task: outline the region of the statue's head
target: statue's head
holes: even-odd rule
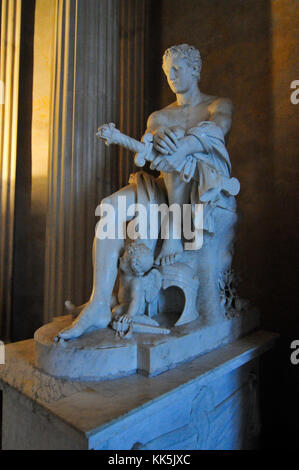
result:
[[[166,50],[163,56],[163,70],[167,78],[169,86],[174,93],[183,93],[187,91],[193,83],[199,81],[202,64],[200,53],[195,47],[187,44],[180,44],[182,45],[172,46]]]
[[[129,244],[128,245],[123,255],[120,259],[120,265],[121,269],[125,272],[131,272],[133,275],[138,277],[143,275],[152,268],[154,261],[154,257],[152,251],[143,243],[138,240],[137,241]]]

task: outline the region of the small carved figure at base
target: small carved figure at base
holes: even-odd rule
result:
[[[162,282],[162,277],[158,270],[153,268],[154,257],[152,251],[141,241],[137,240],[136,242],[130,243],[127,246],[119,264],[120,272],[119,287],[117,297],[119,303],[112,309],[113,317],[111,325],[121,337],[130,335],[134,331],[146,333],[153,333],[168,334],[170,330],[160,328],[158,323],[145,314],[147,305],[152,302],[157,298],[161,288]]]

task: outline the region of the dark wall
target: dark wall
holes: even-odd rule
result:
[[[151,63],[152,73],[149,92],[151,110],[159,109],[174,100],[174,96],[169,89],[161,68],[161,57],[165,49],[173,44],[188,43],[194,45],[202,52],[203,66],[200,87],[205,93],[231,98],[235,109],[232,129],[229,137],[228,146],[234,174],[241,182],[241,191],[238,197],[238,207],[241,213],[241,222],[238,232],[234,264],[244,279],[240,287],[241,294],[260,310],[263,328],[281,333],[280,345],[275,356],[262,366],[264,383],[263,408],[268,434],[267,445],[291,445],[299,434],[296,420],[298,416],[296,395],[299,391],[298,376],[299,368],[290,364],[290,341],[299,338],[299,317],[298,313],[296,260],[297,248],[297,227],[296,206],[297,198],[296,163],[298,159],[298,119],[299,105],[295,106],[290,101],[290,82],[299,78],[298,69],[299,44],[298,37],[299,25],[296,0],[279,1],[257,0],[153,0],[151,40],[152,44]]]

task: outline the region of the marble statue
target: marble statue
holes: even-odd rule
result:
[[[194,231],[203,231],[203,246],[198,249],[186,250],[186,239],[173,236],[174,224],[170,223],[169,237],[159,244],[157,239],[145,241],[157,268],[178,265],[189,264],[198,280],[198,296],[196,316],[200,314],[208,325],[223,320],[225,316],[220,288],[224,273],[230,268],[235,224],[237,220],[235,196],[239,191],[239,180],[230,177],[231,164],[224,140],[231,127],[233,106],[230,99],[207,95],[200,91],[199,84],[202,63],[199,51],[193,46],[184,44],[167,49],[163,57],[163,69],[170,87],[177,99],[165,108],[151,114],[148,119],[146,131],[140,143],[120,133],[113,123],[100,127],[97,136],[108,144],[113,143],[124,146],[136,152],[135,165],[142,166],[149,160],[151,168],[161,172],[157,179],[143,171],[131,175],[129,185],[103,200],[101,204],[111,204],[117,212],[117,201],[120,195],[126,198],[126,209],[129,205],[142,204],[147,208],[153,204],[177,204],[181,207],[190,204]],[[118,300],[118,307],[111,311],[111,300],[119,268],[124,279],[124,239],[100,239],[96,237],[94,244],[94,283],[91,297],[71,326],[58,333],[58,338],[70,340],[94,330],[131,321],[134,315],[144,315],[145,296],[139,292],[147,290],[139,287],[140,277],[126,274],[124,284],[128,286],[132,298],[126,301],[130,305],[127,312],[122,313],[123,291]],[[203,206],[203,224],[198,223],[194,214],[194,206]],[[150,274],[142,278],[143,286],[149,281]],[[150,268],[145,266],[141,269],[146,273]]]
[[[170,330],[163,328],[159,328],[159,324],[149,316],[145,315],[145,311],[147,306],[156,300],[162,285],[162,277],[160,273],[157,269],[152,269],[154,260],[152,251],[143,243],[138,242],[128,244],[119,262],[120,274],[119,287],[117,295],[118,302],[112,310],[112,316],[113,320],[112,327],[122,336],[128,335],[131,330],[152,333],[168,334]]]
[[[52,375],[80,380],[115,378],[140,371],[148,375],[155,375],[236,339],[257,328],[258,316],[249,312],[248,306],[238,298],[234,282],[235,276],[231,266],[236,223],[238,219],[235,198],[241,188],[238,180],[231,176],[231,165],[225,139],[231,127],[233,107],[230,99],[207,95],[198,88],[202,64],[200,53],[195,47],[183,44],[166,49],[163,58],[163,69],[170,87],[176,96],[175,101],[149,116],[144,136],[138,141],[121,133],[112,122],[99,127],[97,138],[108,145],[117,144],[134,152],[136,165],[143,168],[146,164],[161,173],[156,178],[143,169],[130,176],[128,185],[101,201],[100,210],[101,217],[97,225],[93,248],[93,288],[90,298],[85,304],[77,307],[67,300],[66,307],[71,314],[42,327],[35,334],[36,359],[39,367]],[[107,219],[116,229],[113,236],[103,235]],[[153,222],[152,211],[158,207],[158,216]]]

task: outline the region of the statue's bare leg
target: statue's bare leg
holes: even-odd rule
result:
[[[164,239],[161,250],[155,261],[155,265],[168,265],[179,261],[183,252],[183,247],[182,236],[183,238],[182,226],[179,227],[181,234],[181,238],[176,240],[173,236],[175,231],[174,226],[174,221],[172,211],[169,215],[169,239]],[[163,173],[165,185],[167,190],[169,206],[175,203],[181,206],[181,220],[183,220],[182,205],[190,203],[190,183],[184,183],[180,181],[180,177],[178,173]]]
[[[76,318],[85,307],[86,307],[87,303],[77,306],[73,304],[70,300],[66,300],[68,301],[65,301],[65,307],[68,313],[69,312],[72,316],[74,318]]]
[[[117,276],[118,262],[120,255],[124,247],[124,239],[118,238],[116,229],[116,239],[101,239],[95,237],[93,248],[94,269],[93,286],[91,297],[79,315],[70,327],[66,328],[59,333],[57,338],[61,338],[65,340],[76,338],[87,332],[102,328],[106,328],[111,320],[111,309],[110,305],[112,293],[115,282]],[[136,189],[135,185],[131,184],[113,194],[102,201],[102,204],[110,204],[114,207],[116,227],[119,215],[118,212],[118,196],[125,196],[126,208],[136,203]],[[129,220],[124,214],[120,214],[121,219],[125,222]]]

